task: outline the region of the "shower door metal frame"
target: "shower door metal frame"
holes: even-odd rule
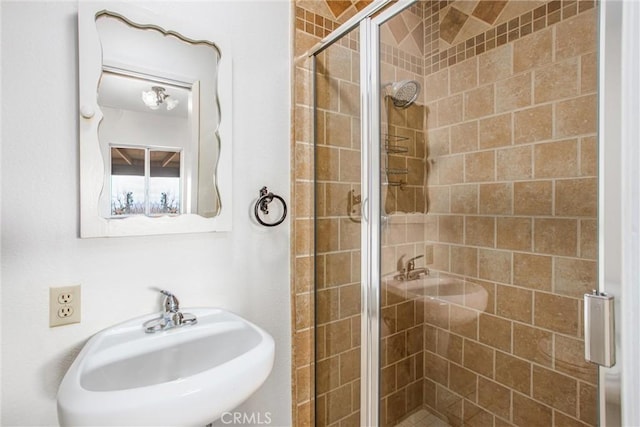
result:
[[[380,338],[381,252],[381,228],[384,223],[381,199],[381,129],[380,96],[381,92],[380,71],[380,26],[418,0],[399,0],[374,17],[370,15],[360,22],[361,104],[361,179],[363,198],[363,220],[361,224],[361,299],[362,303],[361,340],[361,400],[360,421],[362,427],[379,426],[380,380]]]

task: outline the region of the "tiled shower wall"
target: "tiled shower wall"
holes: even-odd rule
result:
[[[597,19],[593,3],[555,2],[522,15],[514,24],[493,28],[472,40],[458,61],[456,46],[442,57],[424,81],[428,108],[428,144],[430,169],[427,180],[430,204],[425,237],[429,249],[433,248],[432,272],[452,275],[484,287],[489,297],[484,312],[453,305],[450,312],[439,316],[425,314],[425,405],[446,418],[452,426],[475,422],[481,425],[596,425],[596,368],[583,361],[582,295],[596,287],[596,220],[597,210],[596,115]],[[454,317],[465,310],[474,315],[472,320],[461,322]]]
[[[488,290],[488,309],[467,327],[428,323],[421,323],[420,307],[415,306],[409,329],[424,328],[423,350],[394,362],[411,363],[413,379],[419,372],[416,359],[425,356],[423,403],[454,424],[480,422],[534,425],[595,423],[595,369],[582,363],[581,293],[595,284],[596,233],[595,222],[595,13],[592,2],[553,1],[514,22],[497,23],[472,39],[447,44],[438,35],[449,2],[423,2],[424,26],[423,64],[404,53],[393,58],[390,47],[387,72],[396,78],[410,78],[415,71],[425,71],[424,95],[428,108],[428,149],[431,166],[427,169],[429,212],[421,221],[410,215],[395,215],[388,228],[383,253],[384,272],[393,272],[399,255],[425,253],[433,271],[473,280]],[[294,159],[294,245],[292,291],[294,295],[294,425],[313,425],[313,177],[312,116],[310,106],[310,60],[298,57],[295,64]],[[300,55],[363,6],[364,2],[296,2],[295,53]],[[407,399],[419,392],[404,392],[404,401],[398,395],[398,371],[405,382],[405,366],[396,365],[390,381],[390,364],[383,370],[383,385],[392,383],[393,415],[383,417],[392,422],[410,412],[416,403]],[[405,321],[409,306],[398,300],[382,310],[395,310],[394,321]],[[550,392],[547,382],[562,391],[562,400]],[[414,241],[423,229],[426,245]],[[570,282],[580,283],[580,290],[567,288]],[[394,210],[405,212],[412,210],[395,206]],[[351,269],[359,268],[350,257]],[[388,407],[383,396],[382,411]]]

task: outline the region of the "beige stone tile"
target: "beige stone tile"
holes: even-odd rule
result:
[[[512,333],[511,332],[511,322],[507,320],[494,316],[482,313],[479,319],[479,341],[482,343],[506,352],[511,352]]]
[[[444,387],[438,385],[436,393],[436,410],[442,414],[448,421],[450,425],[461,425],[462,421],[462,398],[455,394],[450,392]]]
[[[527,290],[511,286],[497,285],[496,298],[496,315],[509,319],[531,324],[532,322],[532,303],[533,299],[532,292]]]
[[[352,250],[360,248],[360,242],[361,232],[360,223],[355,222],[350,219],[341,218],[340,221],[340,234],[339,236],[340,250]],[[322,232],[322,230],[318,229],[317,233],[319,236]]]
[[[558,141],[548,143],[538,144],[534,146],[534,178],[550,178],[573,177],[578,174],[578,147],[577,140],[573,139]]]
[[[552,107],[550,104],[535,107],[520,111],[514,112],[514,143],[519,144],[547,140],[552,138],[553,126],[553,114]]]
[[[313,147],[308,144],[296,142],[295,145],[295,178],[300,180],[304,179],[309,180],[313,179],[313,161],[314,163]]]
[[[339,377],[340,372],[339,367],[339,356],[335,356],[327,359],[316,361],[316,376],[315,374],[316,387],[319,394],[323,394],[340,386]]]
[[[477,275],[478,261],[477,249],[463,246],[451,246],[451,272],[462,275],[475,277]]]
[[[301,219],[303,220],[296,219],[295,224],[295,251],[296,255],[303,255],[312,254],[314,249],[313,230],[313,221],[308,219]]]
[[[512,71],[513,53],[513,44],[506,44],[495,49],[493,49],[483,54],[478,57],[479,63],[479,82],[481,85],[494,82],[511,76]]]
[[[338,181],[340,172],[340,151],[336,148],[324,146],[318,146],[316,150],[317,155],[316,168],[317,181]]]
[[[532,218],[510,217],[497,217],[497,233],[496,246],[500,249],[508,249],[518,251],[531,251],[532,247]]]
[[[313,214],[312,210],[313,202],[313,184],[308,182],[295,182],[295,217],[300,218],[311,217]]]
[[[495,247],[495,218],[490,216],[467,216],[465,219],[465,244],[468,245],[474,246]]]
[[[570,258],[556,257],[554,265],[554,292],[558,294],[579,298],[597,288],[597,264],[595,261]]]
[[[511,183],[498,183],[496,184],[480,184],[480,214],[503,214],[505,215],[512,214],[513,210],[513,187]]]
[[[566,413],[575,416],[577,412],[577,395],[578,389],[576,380],[545,368],[533,365],[533,397],[538,400]]]
[[[461,213],[474,214],[478,212],[478,186],[474,184],[467,184],[465,185],[454,185],[450,187],[451,195],[450,209],[452,213]]]
[[[429,129],[428,134],[427,147],[428,157],[432,158],[449,154],[450,153],[449,146],[449,133],[450,127],[434,129]]]
[[[495,351],[490,347],[471,340],[465,340],[463,348],[463,365],[464,367],[492,379],[494,375],[494,361]]]
[[[429,202],[430,200],[429,209],[430,213],[450,213],[450,194],[451,186],[437,186],[429,189]]]
[[[583,55],[581,58],[581,67],[580,90],[581,95],[594,92],[597,90],[598,78],[598,66],[597,53],[593,52]]]
[[[513,144],[512,143],[512,118],[510,113],[500,115],[480,120],[479,127],[479,144],[481,149],[501,147]]]
[[[314,273],[314,260],[312,256],[295,257],[295,293],[299,294],[311,291],[312,290]]]
[[[597,96],[593,94],[565,101],[559,102],[556,107],[556,137],[563,138],[579,135],[585,135],[595,133],[597,129]]]
[[[449,245],[437,244],[434,247],[434,256],[433,269],[443,271],[450,271],[450,264]]]
[[[528,395],[530,394],[531,382],[531,365],[530,363],[497,350],[496,355],[496,367],[495,378],[497,382]]]
[[[339,321],[333,322],[326,325],[326,343],[325,343],[328,356],[332,356],[345,351],[351,348],[351,319],[345,319]]]
[[[352,390],[350,384],[348,384],[330,391],[327,396],[327,412],[328,410],[327,419],[328,423],[332,423],[348,415],[352,410]]]
[[[582,220],[579,222],[580,226],[580,244],[579,248],[580,252],[580,257],[583,258],[595,260],[598,255],[598,228],[596,220]]]
[[[598,383],[598,371],[597,366],[586,361],[584,357],[584,341],[579,339],[574,339],[560,335],[555,335],[555,342],[554,352],[555,362],[555,370],[562,372],[572,377],[580,379],[594,385]]]
[[[307,401],[299,404],[296,409],[296,416],[295,425],[302,427],[309,427],[314,424],[313,419],[312,411],[311,407],[312,405],[311,401]]]
[[[598,145],[596,137],[584,137],[580,143],[580,176],[596,176],[598,173]]]
[[[486,411],[480,407],[472,403],[468,400],[464,400],[463,404],[463,408],[464,420],[463,418],[464,425],[472,427],[481,427],[489,425],[492,425],[494,417],[491,413]]]
[[[450,315],[451,317],[450,328],[452,332],[467,338],[477,340],[477,333],[478,328],[477,323],[477,312],[473,310],[452,304],[450,308]],[[454,319],[472,319],[464,322],[458,321]]]
[[[534,95],[536,104],[572,97],[575,97],[578,93],[578,76],[579,62],[577,58],[571,58],[562,62],[557,62],[536,70],[534,81]]]
[[[532,178],[532,146],[520,146],[518,147],[496,150],[496,179],[499,181],[509,181],[527,179]]]
[[[311,326],[311,319],[313,318],[313,314],[311,300],[311,293],[305,294],[299,294],[295,296],[295,326],[296,330],[299,330],[307,328]]]
[[[353,349],[349,351],[340,355],[340,381],[341,385],[342,385],[355,380],[360,377],[360,349]]]
[[[553,57],[553,29],[549,28],[544,30],[539,31],[515,41],[513,49],[513,68],[515,73],[532,69],[551,62]]]
[[[478,377],[478,386],[477,403],[481,406],[501,417],[506,418],[510,418],[511,398],[511,393],[509,389],[499,384],[482,377]]]
[[[555,215],[560,216],[582,216],[595,218],[597,214],[598,194],[598,183],[596,178],[585,178],[581,179],[576,179],[558,180],[555,184]]]
[[[425,97],[427,102],[437,100],[449,96],[449,72],[447,68],[443,70],[429,75],[425,79]]]
[[[570,256],[577,256],[577,220],[567,219],[536,218],[534,224],[534,249],[535,253]]]
[[[547,366],[552,366],[553,358],[553,340],[552,333],[538,328],[531,327],[514,322],[513,329],[513,354],[517,356],[536,363]]]
[[[450,97],[439,100],[437,104],[437,121],[439,126],[445,126],[461,122],[462,121],[463,105],[463,98],[461,93]]]
[[[438,222],[439,234],[439,242],[456,243],[460,244],[463,242],[464,228],[464,217],[460,215],[441,215]]]
[[[342,147],[351,147],[351,118],[347,115],[329,112],[325,112],[326,128],[326,144],[328,145]]]
[[[333,252],[339,250],[339,221],[336,219],[317,219],[317,249],[319,253]]]
[[[426,107],[415,103],[405,109],[407,118],[407,124],[410,129],[419,130],[425,129],[426,113]],[[359,97],[354,98],[359,101]],[[359,110],[357,114],[359,116]]]
[[[328,288],[330,289],[317,290],[315,300],[316,308],[316,322],[323,325],[333,321],[339,320],[339,304],[340,306],[339,292],[339,288]]]
[[[555,425],[569,427],[586,427],[588,425],[574,418],[568,416],[558,411],[554,411],[554,421]],[[595,425],[597,424],[592,424]]]
[[[296,106],[294,111],[295,127],[295,141],[300,142],[311,143],[313,134],[313,124],[312,111],[310,107],[304,106]]]
[[[478,258],[479,267],[478,274],[479,278],[496,282],[507,283],[511,283],[512,259],[511,252],[486,249],[479,249]]]
[[[352,150],[344,150],[340,149],[340,182],[349,182],[357,184],[360,183],[360,151]]]
[[[579,416],[582,421],[590,425],[597,425],[598,421],[598,415],[597,411],[598,405],[598,391],[596,387],[588,385],[584,383],[579,383]]]
[[[521,426],[536,426],[543,427],[552,425],[552,409],[547,406],[541,404],[518,393],[513,393],[513,424]]]
[[[312,342],[313,332],[310,328],[302,331],[296,332],[294,337],[295,347],[294,360],[295,366],[301,367],[309,364],[311,360],[311,356]]]
[[[495,151],[482,151],[480,152],[469,153],[465,154],[465,182],[480,182],[495,181]]]
[[[438,174],[438,179],[440,184],[455,184],[464,182],[464,155],[460,154],[461,155],[445,156],[438,158],[435,162],[434,168]]]
[[[454,363],[450,363],[449,388],[454,392],[465,397],[470,398],[475,394],[476,390],[477,374]]]
[[[532,99],[531,86],[532,74],[530,73],[523,73],[496,83],[496,109],[498,113],[509,111],[526,107],[532,105]]]
[[[535,296],[534,325],[564,334],[577,336],[579,332],[579,305],[577,299],[556,295],[539,292],[535,292]]]
[[[478,121],[471,121],[463,124],[455,125],[450,128],[451,148],[451,153],[457,153],[475,151],[478,149]]]
[[[329,216],[343,216],[347,215],[348,201],[349,194],[352,188],[350,184],[328,183],[323,185],[325,189],[324,200],[322,206],[324,211],[324,215]]]
[[[597,46],[597,31],[598,27],[596,9],[591,9],[572,18],[564,21],[558,24],[556,30],[555,48],[556,58],[559,60],[575,56],[596,50]]]
[[[425,377],[436,382],[440,384],[447,385],[448,383],[448,364],[447,359],[441,357],[433,353],[429,352],[425,352],[424,357],[424,367]]]
[[[318,108],[331,111],[338,111],[339,105],[339,80],[323,74],[318,74],[316,78],[316,104]]]
[[[494,113],[494,95],[495,89],[493,84],[490,84],[468,91],[464,93],[464,119],[469,120],[490,115]]]
[[[448,360],[458,364],[462,364],[464,339],[462,337],[450,333],[441,329],[437,329],[437,353]]]
[[[341,81],[339,86],[340,94],[339,109],[340,113],[355,117],[360,116],[360,86],[357,84]]]
[[[478,61],[477,57],[475,57],[449,67],[449,75],[450,93],[453,94],[471,89],[477,86],[478,78]]]
[[[514,198],[514,213],[517,215],[551,215],[553,204],[553,185],[552,181],[528,181],[524,182],[516,182],[513,184]]]
[[[514,284],[520,286],[538,290],[552,291],[552,257],[548,256],[543,256],[524,253],[514,253]]]

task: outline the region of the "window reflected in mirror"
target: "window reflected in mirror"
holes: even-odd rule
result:
[[[111,217],[123,217],[133,215],[176,215],[182,212],[181,195],[182,176],[181,155],[179,150],[156,149],[149,147],[142,148],[122,147],[112,146],[110,150],[111,170],[110,189],[111,199]]]

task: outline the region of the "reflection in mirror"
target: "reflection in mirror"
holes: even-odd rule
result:
[[[100,148],[105,164],[104,186],[99,201],[100,215],[105,218],[122,218],[134,215],[158,216],[163,215],[196,214],[206,217],[219,215],[221,207],[216,181],[216,171],[220,149],[218,129],[220,115],[216,84],[220,52],[212,42],[190,40],[174,32],[169,32],[153,26],[135,24],[116,14],[104,11],[96,15],[96,24],[102,49],[102,69],[98,89],[98,104],[103,114],[98,133]]]
[[[180,151],[171,151],[148,148],[111,147],[111,216],[118,217],[143,214],[148,215],[172,215],[179,214],[181,207],[181,158]]]

